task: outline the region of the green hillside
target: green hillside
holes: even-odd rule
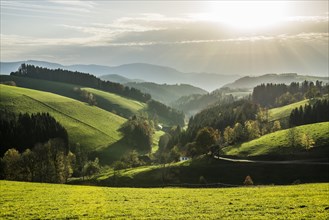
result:
[[[88,88],[81,88],[93,94],[96,98],[97,102],[97,106],[106,110],[112,111],[116,114],[121,115],[124,117],[131,116],[135,114],[138,114],[139,111],[144,111],[147,106],[147,104],[120,96],[115,94],[102,91],[96,89]]]
[[[249,187],[205,189],[167,188],[112,188],[88,186],[81,186],[65,185],[0,181],[0,219],[7,219],[325,219],[329,219],[328,204],[329,191],[327,183],[289,186]]]
[[[112,93],[101,91],[96,89],[88,88],[82,88],[88,91],[95,95],[98,107],[108,111],[113,112],[126,118],[131,116],[142,110],[146,107],[146,104],[127,98]],[[80,100],[82,99],[78,94],[74,92],[74,88],[82,86],[70,84],[45,80],[36,79],[25,77],[9,76],[1,75],[0,81],[13,81],[20,87],[44,91],[53,93],[75,99]]]
[[[315,102],[317,102],[315,101],[322,98],[316,98],[311,100],[307,99],[297,102],[287,105],[280,107],[274,108],[269,110],[269,121],[279,120],[282,119],[287,118],[289,117],[292,110],[301,106],[305,106],[307,104],[311,104]],[[323,98],[328,98],[328,96],[326,94]]]
[[[307,100],[304,100],[297,102],[284,106],[276,108],[270,109],[269,112],[269,121],[272,121],[282,119],[288,117],[293,109],[298,108],[301,106],[305,106],[304,105],[309,103],[309,99],[305,99]]]
[[[302,148],[294,148],[289,146],[288,140],[289,132],[291,132],[291,129],[285,129],[287,130],[282,130],[272,133],[263,136],[257,139],[237,145],[227,147],[223,149],[226,155],[247,156],[272,155],[276,154],[279,155],[286,154],[290,154],[296,152],[302,152],[306,150]],[[318,123],[300,126],[294,128],[297,136],[303,134],[303,133],[308,134],[312,137],[315,142],[315,146],[314,149],[322,147],[328,147],[329,143],[329,122],[321,122],[323,123]]]
[[[1,102],[0,107],[6,109],[19,113],[20,112],[26,112],[30,113],[41,112],[48,112],[66,128],[69,134],[70,143],[81,143],[79,144],[90,149],[100,149],[116,142],[121,139],[121,135],[118,131],[119,127],[125,122],[125,119],[116,115],[94,106],[91,106],[85,103],[69,98],[46,92],[3,85],[0,85]]]
[[[78,93],[74,92],[74,88],[81,88],[90,92],[96,97],[97,107],[116,114],[122,117],[127,118],[139,113],[143,114],[146,113],[150,115],[154,115],[154,110],[149,109],[147,104],[115,94],[91,88],[84,88],[78,85],[56,82],[46,80],[32,79],[34,78],[2,75],[1,74],[0,79],[1,82],[10,81],[14,81],[17,86],[32,89],[44,91],[53,93],[64,96],[81,101],[82,99]],[[161,123],[169,126],[174,124],[171,119],[158,115],[157,119]]]

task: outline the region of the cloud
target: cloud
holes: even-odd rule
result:
[[[97,20],[56,24],[66,35],[44,35],[37,37],[32,37],[16,34],[1,33],[1,57],[7,59],[20,57],[24,59],[42,59],[46,57],[53,61],[58,60],[65,62],[80,63],[119,64],[133,62],[146,62],[172,66],[185,71],[204,71],[240,74],[244,72],[251,73],[302,71],[320,70],[328,68],[328,16],[296,17],[288,19],[281,25],[265,31],[259,31],[251,33],[245,33],[230,29],[218,22],[202,19],[192,15],[166,16],[159,14],[140,14],[135,16],[125,16],[110,20],[102,19],[103,23]],[[82,4],[76,8],[92,12],[93,3],[84,5],[79,2],[65,3],[56,1],[42,8],[31,3],[31,7],[23,4],[26,9],[42,11],[44,9],[49,10],[53,7],[58,8],[67,8],[65,12],[69,12],[70,8],[74,8],[74,4]],[[68,33],[74,33],[72,37],[68,37]]]
[[[41,16],[47,19],[51,15],[58,15],[81,16],[86,16],[86,13],[90,13],[93,6],[92,2],[86,1],[57,1],[49,0],[47,1],[1,1],[2,13],[11,15],[22,16],[26,16],[30,17]],[[35,15],[36,12],[39,15]]]
[[[69,6],[72,7],[72,6],[76,7],[92,9],[97,5],[96,2],[92,1],[88,1],[76,0],[72,1],[62,0],[48,0],[48,2],[49,2],[65,6]]]

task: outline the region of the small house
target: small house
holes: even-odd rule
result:
[[[190,157],[186,157],[185,155],[185,157],[183,156],[179,158],[179,161],[186,161],[192,159]]]

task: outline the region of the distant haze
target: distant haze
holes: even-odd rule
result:
[[[122,1],[59,1],[55,0],[33,1],[1,1],[1,44],[0,56],[2,62],[25,60],[43,60],[67,65],[80,64],[94,64],[106,66],[115,66],[132,63],[145,63],[171,67],[183,72],[203,72],[228,75],[260,75],[270,73],[296,73],[307,75],[328,76],[328,44],[329,40],[328,27],[328,1],[215,1],[211,2],[203,1],[151,1],[134,1],[130,2]]]

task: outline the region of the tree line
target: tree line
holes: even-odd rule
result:
[[[17,115],[12,112],[6,110],[2,110],[0,117],[0,156],[4,155],[7,150],[11,148],[14,148],[21,152],[28,148],[32,148],[35,144],[39,143],[43,143],[53,138],[59,138],[63,140],[66,146],[68,143],[68,134],[65,128],[59,123],[48,113],[39,113],[31,114],[23,113],[25,114],[20,113]]]
[[[146,102],[151,99],[151,95],[143,93],[139,90],[134,88],[125,86],[121,84],[108,81],[104,81],[100,79],[93,75],[85,73],[69,71],[68,70],[58,69],[53,70],[51,69],[40,67],[23,63],[16,72],[13,72],[9,75],[28,77],[45,80],[63,82],[65,83],[76,84],[109,92],[113,93],[136,100],[143,102]]]
[[[310,98],[320,97],[329,92],[329,84],[324,84],[320,81],[313,82],[305,81],[301,83],[293,82],[289,85],[281,84],[273,84],[271,83],[267,84],[263,84],[256,86],[253,90],[252,96],[252,100],[258,103],[262,106],[269,107],[277,107],[286,105],[295,102],[302,100],[305,98]]]
[[[88,153],[78,145],[80,144],[70,146],[68,142],[68,135],[66,129],[59,123],[48,113],[23,114],[21,113],[17,115],[12,112],[5,110],[1,110],[0,119],[0,179],[4,179],[22,181],[45,182],[58,183],[65,183],[69,177],[73,176],[78,177],[90,176],[98,172],[100,168],[98,158],[93,161],[88,161]]]
[[[259,111],[259,105],[247,99],[243,99],[230,103],[221,105],[217,105],[204,110],[195,115],[190,118],[187,131],[187,140],[193,140],[196,136],[197,132],[204,127],[211,127],[220,131],[223,132],[227,126],[234,126],[234,124],[238,122],[242,124],[248,120],[255,120],[256,116]]]
[[[175,109],[165,105],[159,102],[154,100],[147,101],[149,110],[152,113],[165,118],[171,121],[172,124],[181,125],[179,126],[184,126],[185,122],[185,120],[184,122],[185,117],[184,113]]]
[[[329,116],[328,111],[329,107],[329,103],[328,99],[324,99],[322,100],[318,100],[313,104],[307,104],[303,107],[302,105],[298,108],[293,109],[289,117],[289,123],[290,127],[321,122],[329,121]]]

